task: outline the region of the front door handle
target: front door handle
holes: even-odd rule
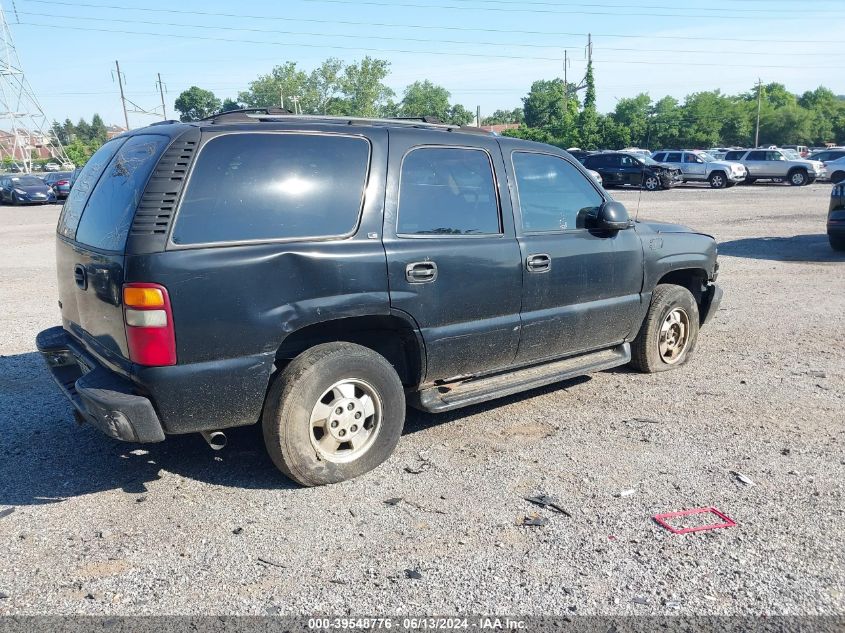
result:
[[[534,254],[528,256],[526,259],[526,267],[529,272],[546,272],[550,270],[551,266],[551,257],[547,254]]]
[[[416,284],[423,283],[430,283],[436,281],[438,274],[438,269],[436,263],[431,261],[424,261],[407,264],[405,271],[406,280],[410,283]]]

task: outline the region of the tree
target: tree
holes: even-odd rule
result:
[[[533,82],[528,95],[523,100],[525,126],[532,128],[547,128],[553,126],[558,126],[565,115],[564,90],[564,83],[560,78],[551,80],[540,80]]]
[[[299,104],[305,114],[314,114],[316,105],[313,98],[306,94],[307,74],[297,69],[296,62],[286,62],[281,65],[275,66],[269,74],[260,76],[249,84],[248,90],[239,93],[237,100],[250,108],[279,107],[284,103],[286,108],[293,110],[293,103],[291,97],[296,96],[300,97]]]
[[[313,100],[313,109],[315,113],[327,115],[343,115],[345,108],[345,104],[341,90],[340,78],[344,66],[342,61],[336,58],[329,58],[309,74],[306,83],[307,89],[304,91],[308,94],[309,101]]]
[[[666,96],[658,101],[654,106],[651,113],[649,146],[654,148],[665,147],[675,147],[679,145],[679,138],[682,127],[682,114],[678,100],[670,96]]]
[[[524,108],[518,107],[511,110],[495,110],[491,116],[482,119],[482,125],[518,124],[522,124],[524,121]]]
[[[99,146],[107,141],[107,128],[99,114],[94,114],[91,121],[89,141],[96,142]]]
[[[644,92],[632,98],[623,98],[618,101],[612,117],[615,123],[628,131],[629,142],[636,146],[644,146],[648,145],[649,119],[651,107],[651,98]]]
[[[235,110],[241,109],[241,104],[234,100],[230,98],[225,98],[220,108],[220,112],[229,112]]]
[[[601,137],[599,133],[598,116],[596,108],[596,93],[592,62],[591,60],[588,64],[585,78],[586,88],[583,108],[579,116],[579,129],[581,140],[581,146],[586,149],[594,149],[598,147]]]
[[[436,85],[428,80],[412,82],[405,90],[399,111],[401,117],[417,117],[430,116],[435,117],[444,122],[449,118],[451,106],[449,102],[450,94],[444,87]]]
[[[458,125],[460,126],[467,125],[475,120],[475,114],[460,104],[455,104],[450,107],[448,118],[446,122],[453,125]]]
[[[195,121],[206,117],[218,112],[221,106],[221,101],[210,91],[202,89],[196,86],[192,87],[182,92],[175,102],[175,109],[181,113],[180,121]]]
[[[384,82],[389,72],[390,63],[385,60],[376,59],[366,56],[360,62],[346,66],[340,79],[339,84],[345,100],[344,115],[367,117],[377,117],[380,111],[395,94]]]

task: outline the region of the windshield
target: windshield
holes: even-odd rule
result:
[[[14,186],[33,186],[44,185],[44,182],[40,179],[36,177],[30,176],[25,176],[21,177],[12,179]]]
[[[799,155],[797,151],[789,149],[782,149],[783,154],[785,154],[788,158],[793,160],[801,158],[800,153]]]
[[[658,165],[659,163],[650,157],[648,156],[640,155],[636,155],[636,159],[637,158],[647,165]]]
[[[708,152],[700,151],[694,153],[701,158],[706,162],[712,162],[718,160],[714,155]]]

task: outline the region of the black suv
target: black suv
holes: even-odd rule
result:
[[[197,123],[168,122],[133,131],[106,143],[83,168],[60,215],[56,240],[62,326],[41,332],[36,344],[80,418],[121,440],[156,443],[169,434],[200,432],[216,448],[224,443],[223,429],[261,422],[268,451],[279,468],[302,485],[317,485],[349,479],[374,468],[390,455],[401,435],[407,403],[430,412],[444,411],[628,363],[648,373],[680,367],[690,358],[700,327],[712,317],[720,301],[714,239],[681,226],[630,221],[624,206],[609,197],[578,162],[556,147],[464,129],[412,121],[370,120],[234,112]]]
[[[680,170],[670,165],[658,162],[649,157],[622,152],[602,152],[584,157],[582,162],[585,167],[600,173],[605,187],[622,186],[628,185],[643,188],[649,191],[670,188],[683,183],[683,177]]]

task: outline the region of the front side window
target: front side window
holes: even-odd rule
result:
[[[586,217],[595,214],[604,201],[600,194],[584,174],[564,159],[552,155],[523,152],[514,152],[512,156],[523,227],[526,232],[556,232],[585,227]]]
[[[407,154],[402,163],[400,181],[397,235],[470,235],[501,234],[501,227],[497,191],[493,177],[493,170],[489,155],[484,150],[467,148],[424,147],[414,149]]]
[[[76,231],[76,241],[101,250],[118,251],[124,248],[130,227],[148,179],[169,141],[167,136],[143,134],[131,137],[122,144],[96,183],[88,198]]]
[[[767,160],[772,161],[783,161],[787,160],[783,153],[775,151],[767,152]]]
[[[703,161],[700,157],[694,154],[688,153],[684,155],[684,162],[687,163],[701,164]]]
[[[260,133],[225,134],[209,140],[199,154],[178,212],[171,239],[177,246],[226,242],[339,237],[353,233],[358,224],[369,167],[370,146],[368,141],[360,137],[320,134]]]
[[[666,158],[666,154],[662,153],[658,153],[654,155],[653,154],[652,158],[657,161],[660,162],[665,162]]]
[[[668,153],[667,157],[665,162],[676,163],[680,163],[681,161],[681,154],[679,153]]]

